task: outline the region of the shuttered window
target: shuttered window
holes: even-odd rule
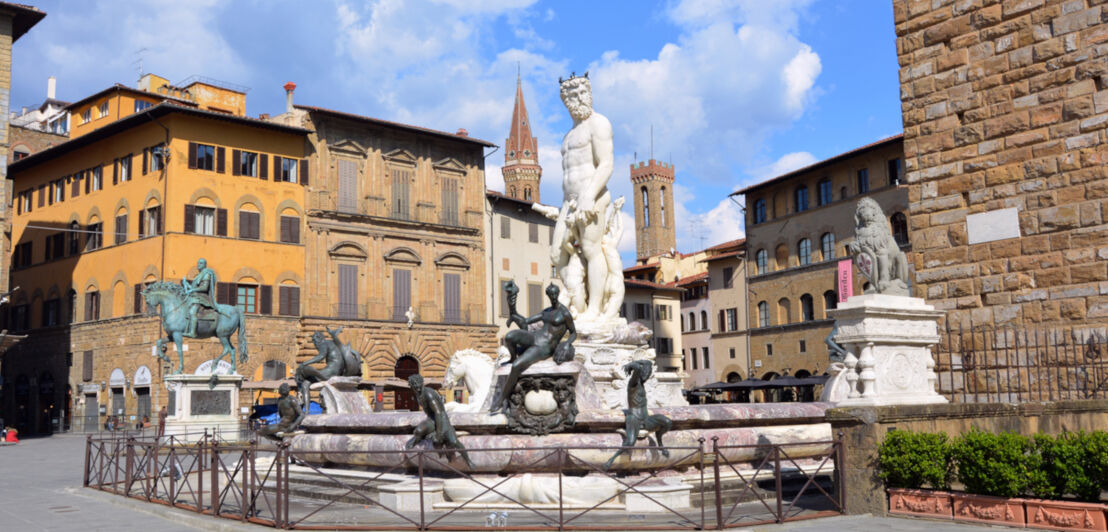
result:
[[[539,239],[538,231],[539,227],[536,223],[528,223],[529,233],[529,242],[534,243],[538,243]]]
[[[343,159],[339,159],[337,164],[338,174],[338,188],[337,207],[339,211],[346,212],[357,212],[357,164],[353,161]]]
[[[460,275],[452,273],[445,273],[443,277],[444,295],[444,321],[448,323],[462,323],[461,308],[461,290]]]
[[[392,217],[402,219],[409,219],[410,215],[410,210],[409,206],[410,196],[409,185],[411,178],[411,172],[404,170],[392,170],[392,205],[391,209]]]
[[[93,376],[93,369],[94,359],[92,350],[83,351],[82,378],[83,382],[88,382],[92,380]]]
[[[446,225],[458,225],[458,192],[458,180],[451,178],[445,178],[441,180],[442,186],[442,218],[441,222]]]
[[[357,312],[358,290],[357,284],[358,272],[357,266],[350,264],[338,264],[338,298],[339,304],[338,313],[338,317],[342,318],[355,319],[359,317]]]
[[[288,243],[299,243],[300,218],[295,216],[281,216],[280,221],[281,232],[280,241]]]
[[[256,212],[246,211],[240,211],[239,216],[239,238],[260,240],[260,214]]]
[[[115,217],[115,244],[120,244],[126,242],[127,238],[127,232],[128,214],[123,214]]]
[[[509,307],[508,303],[506,286],[508,281],[502,280],[500,283],[500,290],[499,288],[500,296],[499,298],[500,302],[500,306],[499,317],[509,317]]]
[[[95,291],[86,292],[85,303],[85,321],[93,321],[99,319],[100,311],[100,294]]]
[[[393,269],[393,320],[406,320],[406,313],[411,304],[411,271],[403,269]]]
[[[288,316],[298,316],[300,313],[300,302],[299,287],[295,286],[279,286],[279,306],[278,311],[279,315]]]
[[[543,293],[543,288],[541,284],[533,283],[528,283],[528,315],[531,316],[538,314],[544,309]]]
[[[506,239],[510,239],[511,227],[511,222],[510,218],[506,216],[501,216],[501,227],[500,234],[501,238]]]

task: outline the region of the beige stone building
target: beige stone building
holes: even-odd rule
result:
[[[682,333],[678,314],[681,308],[680,296],[684,289],[675,286],[633,279],[625,279],[625,293],[624,302],[621,308],[621,315],[629,322],[640,322],[654,332],[652,344],[656,352],[655,366],[659,372],[677,372],[682,370]]]
[[[486,322],[497,325],[497,338],[501,338],[508,330],[507,324],[508,311],[504,284],[509,280],[514,281],[520,290],[517,301],[517,311],[530,317],[550,305],[544,293],[547,286],[552,283],[562,286],[553,271],[550,257],[552,233],[555,222],[533,209],[532,202],[515,198],[493,191],[488,191],[485,233],[485,245],[488,268],[488,286],[495,288],[487,292],[486,310]]]
[[[1107,7],[1094,0],[927,2],[893,0],[904,129],[906,176],[910,190],[916,293],[945,311],[950,325],[1087,323],[1108,321],[1108,176],[1106,152],[1108,116]]]
[[[909,250],[906,212],[908,208],[908,189],[901,179],[903,148],[901,136],[897,135],[856,149],[735,192],[744,196],[746,208],[746,253],[754,259],[745,261],[749,293],[747,306],[750,326],[750,375],[767,380],[780,375],[802,376],[823,374],[829,364],[829,350],[824,341],[834,324],[825,312],[837,304],[840,296],[836,287],[836,270],[840,261],[849,260],[845,247],[853,239],[855,206],[860,197],[870,197],[878,202],[889,217],[894,235],[905,251]],[[862,280],[855,274],[853,294],[861,293]]]
[[[746,257],[745,240],[740,239],[709,248],[710,257],[703,259],[708,271],[707,297],[714,312],[714,326],[711,331],[712,366],[714,373],[713,382],[735,382],[749,377],[749,338],[747,288],[745,264]]]

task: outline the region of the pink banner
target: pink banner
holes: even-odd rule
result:
[[[839,302],[844,302],[853,295],[852,260],[845,259],[838,262],[837,275],[837,283]]]

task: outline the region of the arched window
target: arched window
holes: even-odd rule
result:
[[[814,320],[814,304],[812,296],[808,294],[803,294],[800,299],[801,313],[801,317],[802,321],[810,321]]]
[[[528,201],[532,201],[532,191],[531,187],[525,187],[524,190],[524,200]]]
[[[790,323],[791,321],[789,302],[787,298],[781,298],[778,302],[778,324],[784,325]]]
[[[835,247],[835,238],[833,233],[825,233],[820,237],[821,246],[822,260],[830,260],[836,258]]]
[[[802,266],[807,265],[811,263],[811,241],[807,238],[803,238],[798,242],[797,246],[798,264]]]
[[[660,216],[661,226],[666,228],[666,187],[662,186],[660,190],[659,201]]]
[[[403,382],[407,382],[407,378],[412,375],[419,373],[420,364],[416,358],[410,355],[402,355],[397,361],[394,367],[394,377]],[[394,410],[417,410],[419,407],[414,398],[412,393],[408,390],[396,390],[394,393]]]
[[[766,301],[762,301],[757,304],[758,312],[758,323],[759,327],[768,327],[770,323],[768,303]]]
[[[765,249],[759,249],[756,253],[756,268],[757,274],[765,274],[767,271],[768,254]]]
[[[808,190],[807,186],[800,186],[795,191],[795,212],[802,212],[808,210],[809,205]]]
[[[827,318],[826,311],[837,308],[838,296],[835,291],[829,290],[825,291],[823,295],[825,307],[825,316]]]
[[[840,189],[840,199],[847,199],[848,197],[848,190],[847,186],[842,186]]]
[[[508,190],[508,195],[511,197],[516,197],[517,194],[517,190],[515,186],[511,186]]]
[[[908,224],[906,216],[902,213],[899,212],[892,215],[890,222],[894,238],[899,245],[905,245],[909,243],[908,232]]]
[[[688,316],[689,323],[689,330],[692,331],[696,330],[696,323],[695,314],[694,312],[690,312]]]
[[[832,200],[832,184],[830,178],[824,178],[818,182],[818,205],[824,205],[829,204]]]
[[[649,213],[649,195],[647,187],[643,186],[640,190],[641,194],[641,198],[643,211],[643,219],[642,223],[643,227],[649,227],[650,223],[649,222],[650,218]]]
[[[776,248],[775,254],[776,270],[782,270],[788,267],[788,250],[786,245],[782,244]]]
[[[77,255],[80,251],[80,227],[77,221],[72,221],[69,225],[69,246],[68,253],[70,256]]]
[[[766,203],[765,199],[759,199],[755,201],[754,208],[754,218],[753,223],[756,224],[764,223],[766,220]]]
[[[701,311],[700,316],[701,329],[707,330],[709,326],[708,323],[708,316],[706,311]]]

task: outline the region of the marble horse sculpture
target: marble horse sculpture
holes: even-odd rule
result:
[[[344,327],[340,327],[336,329],[326,328],[332,339],[327,341],[322,331],[317,331],[313,334],[312,341],[318,352],[316,356],[298,366],[294,377],[297,383],[302,406],[306,409],[310,399],[310,384],[318,382],[322,382],[336,376],[347,377],[361,377],[361,356],[348,345],[343,343],[338,336]],[[311,365],[325,360],[325,366],[321,369]]]
[[[467,403],[451,402],[444,404],[448,412],[477,412],[485,402],[491,388],[494,374],[496,369],[496,362],[485,354],[473,349],[466,349],[455,352],[449,361],[443,381],[443,389],[450,389],[463,382],[468,394],[469,398]]]
[[[412,436],[405,444],[405,449],[410,449],[430,436],[434,448],[445,446],[458,450],[470,471],[475,469],[464,447],[459,440],[447,414],[442,397],[438,392],[425,386],[423,376],[416,374],[409,377],[409,386],[419,405],[426,415],[426,419],[417,425]]]
[[[871,198],[862,198],[857,205],[855,215],[855,240],[849,244],[848,250],[854,257],[854,261],[862,275],[869,281],[864,293],[872,293],[905,296],[909,296],[908,275],[908,264],[906,256],[897,243],[891,232],[891,224],[878,203]]]
[[[166,337],[157,339],[156,352],[158,357],[168,363],[173,362],[164,354],[167,342],[173,341],[176,345],[179,362],[174,374],[183,374],[184,362],[184,352],[182,346],[182,340],[189,328],[188,293],[185,287],[171,282],[159,281],[149,285],[141,292],[149,309],[157,308],[161,318]],[[248,359],[248,349],[245,334],[245,325],[243,311],[236,306],[221,304],[215,304],[214,312],[209,316],[201,315],[197,321],[195,338],[206,338],[217,337],[223,346],[223,350],[213,363],[213,369],[226,356],[230,355],[232,372],[237,372],[237,363],[245,363]],[[238,331],[238,350],[233,347],[230,338]]]
[[[654,433],[656,438],[655,445],[659,446],[662,456],[669,457],[669,451],[663,447],[662,435],[672,429],[672,420],[660,414],[649,415],[647,409],[646,384],[653,372],[652,361],[639,359],[626,364],[623,369],[629,376],[627,387],[629,408],[624,409],[625,419],[625,432],[622,446],[607,462],[603,468],[609,469],[617,457],[630,451],[634,446],[640,432]]]

